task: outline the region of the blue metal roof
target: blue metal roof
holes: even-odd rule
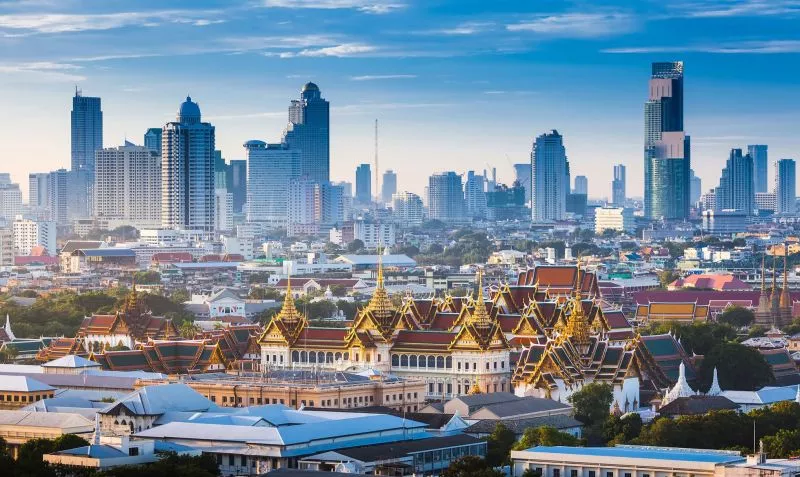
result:
[[[526,452],[580,455],[603,457],[630,458],[692,462],[697,462],[718,464],[736,462],[746,460],[738,454],[721,451],[693,449],[665,448],[642,446],[590,447],[546,446],[538,446],[526,450]]]
[[[80,249],[76,251],[84,256],[91,257],[135,257],[135,253],[132,249],[116,248],[100,248],[96,249]]]

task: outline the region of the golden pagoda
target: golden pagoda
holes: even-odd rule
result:
[[[286,289],[283,306],[280,311],[273,317],[265,328],[258,340],[261,345],[271,341],[285,342],[291,345],[299,338],[302,332],[307,326],[307,318],[297,310],[295,304],[291,286],[291,278],[288,276]]]
[[[576,346],[585,347],[590,344],[590,326],[588,322],[583,308],[581,288],[576,286],[573,297],[568,306],[569,316],[565,327],[563,333],[565,337],[571,339]],[[578,266],[580,272],[580,262]]]

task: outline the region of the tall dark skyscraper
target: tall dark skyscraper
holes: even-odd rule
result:
[[[330,157],[329,102],[322,98],[318,86],[313,83],[308,83],[303,86],[300,99],[292,101],[289,108],[289,124],[285,132],[283,142],[287,143],[292,149],[300,150],[300,175],[322,184],[329,182],[330,178]]]
[[[796,165],[794,159],[781,159],[776,162],[775,188],[777,213],[782,214],[796,214]]]
[[[725,167],[722,171],[719,187],[716,188],[715,199],[715,210],[720,211],[730,211],[743,212],[748,215],[752,214],[755,207],[755,197],[753,189],[753,158],[748,154],[743,154],[742,149],[732,149]]]
[[[690,140],[683,130],[683,105],[684,87],[683,83],[684,71],[682,62],[658,62],[652,64],[652,72],[649,84],[649,98],[645,105],[645,136],[644,140],[645,182],[645,216],[652,219],[683,219],[688,217],[690,202]]]
[[[83,96],[81,91],[76,89],[72,104],[71,119],[71,171],[84,171],[94,172],[95,152],[103,147],[103,116],[101,108],[101,99],[97,97],[89,97]]]
[[[624,207],[626,200],[626,167],[622,164],[613,165],[612,197],[612,204],[619,207]]]
[[[356,184],[355,201],[363,204],[368,204],[372,201],[371,180],[372,180],[370,164],[365,163],[358,166],[356,170]]]
[[[768,192],[768,176],[767,172],[768,166],[768,145],[748,145],[748,154],[753,158],[754,168],[753,176],[755,191],[756,193],[763,192]]]
[[[162,128],[149,128],[146,132],[144,136],[144,146],[150,150],[156,152],[161,156],[162,140]]]
[[[226,172],[227,191],[233,194],[233,206],[234,212],[241,212],[246,201],[247,193],[247,160],[230,160]]]

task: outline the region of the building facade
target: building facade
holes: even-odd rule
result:
[[[160,158],[157,153],[146,147],[138,146],[127,142],[122,146],[97,150],[95,162],[95,200],[94,213],[96,217],[115,221],[121,225],[129,225],[139,228],[147,228],[158,227],[161,222],[161,203],[162,171]]]
[[[755,199],[753,181],[753,158],[748,154],[743,155],[742,149],[732,149],[721,175],[719,186],[715,192],[715,211],[731,211],[742,212],[749,216],[753,213]]]
[[[622,164],[618,164],[613,167],[612,195],[612,199],[611,201],[612,205],[619,207],[624,207],[626,200],[626,167]]]
[[[629,233],[635,231],[635,225],[632,209],[621,207],[602,207],[595,209],[595,234],[602,234],[606,230],[610,230]]]
[[[382,202],[385,204],[391,203],[393,195],[397,192],[397,174],[392,170],[386,170],[383,175],[381,187],[381,194]]]
[[[588,196],[588,177],[581,175],[579,175],[574,177],[574,188],[572,192],[576,194],[583,194]]]
[[[322,217],[322,192],[320,184],[308,178],[303,177],[290,181],[289,188],[288,221],[287,233],[291,236],[302,235],[313,235],[318,234]]]
[[[369,204],[372,199],[371,182],[372,180],[370,164],[361,164],[356,168],[355,181],[355,201],[362,204]]]
[[[6,225],[11,223],[16,217],[22,213],[23,206],[22,199],[22,193],[20,189],[19,184],[11,183],[10,180],[0,183],[0,222],[4,222]]]
[[[168,123],[164,126],[162,136],[162,198],[161,202],[162,226],[166,228],[181,228],[214,231],[214,220],[215,180],[214,173],[215,141],[215,129],[211,124],[201,122],[201,113],[198,105],[189,98],[181,105],[175,122]]]
[[[162,128],[149,128],[144,135],[144,146],[150,150],[157,153],[160,157],[162,149]]]
[[[515,176],[515,182],[518,182],[525,190],[525,200],[527,204],[531,201],[531,176],[532,176],[530,163],[523,163],[521,164],[514,164]]]
[[[564,218],[566,211],[567,196],[570,192],[569,167],[562,136],[555,130],[551,132],[538,136],[534,142],[531,157],[532,178],[531,182],[532,220],[536,222],[558,221]]]
[[[416,194],[405,191],[394,194],[392,202],[393,206],[393,214],[395,222],[403,226],[416,226],[421,225],[424,219],[424,209],[422,199]]]
[[[268,226],[279,227],[286,227],[288,219],[289,185],[291,181],[299,176],[300,156],[298,151],[291,149],[287,144],[268,144],[262,141],[252,140],[244,143],[248,168],[247,172],[249,185],[246,204],[248,222],[265,222]]]
[[[429,219],[434,220],[439,220],[445,222],[459,222],[465,220],[465,212],[464,195],[461,176],[453,172],[441,172],[433,175],[429,177],[428,190],[427,189],[428,197]]]
[[[782,214],[792,214],[796,213],[796,167],[794,159],[780,159],[776,164],[775,188],[777,213]]]
[[[464,201],[466,209],[466,213],[469,218],[480,220],[485,218],[486,214],[486,206],[487,202],[486,191],[486,181],[484,176],[475,174],[474,171],[468,171],[467,175],[467,179],[464,185]]]
[[[71,119],[71,170],[75,171],[79,170],[94,171],[95,152],[103,147],[103,114],[101,108],[101,98],[83,96],[81,91],[76,89],[72,104]]]
[[[309,82],[302,87],[300,99],[292,101],[289,108],[289,123],[282,142],[288,144],[290,148],[300,151],[300,165],[299,170],[300,176],[304,176],[321,184],[329,182],[330,178],[329,102],[322,98],[321,93],[317,85]]]
[[[233,230],[233,194],[229,192],[226,188],[217,188],[215,192],[214,215],[215,213],[214,229],[219,232],[229,232]]]
[[[748,154],[753,158],[754,168],[753,176],[754,186],[754,193],[764,193],[768,192],[768,145],[747,145]]]
[[[27,219],[23,219],[20,215],[13,223],[13,227],[14,247],[16,255],[21,256],[30,255],[33,248],[39,246],[43,247],[50,256],[56,256],[57,252],[56,237],[56,224],[51,221],[38,221]]]

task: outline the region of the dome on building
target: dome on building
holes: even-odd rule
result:
[[[319,91],[319,88],[315,83],[311,82],[307,82],[303,87],[301,91],[301,92],[314,91]]]
[[[178,122],[188,122],[192,123],[196,122],[200,122],[201,116],[200,108],[197,103],[193,102],[190,96],[187,96],[186,101],[181,104],[178,115]]]

